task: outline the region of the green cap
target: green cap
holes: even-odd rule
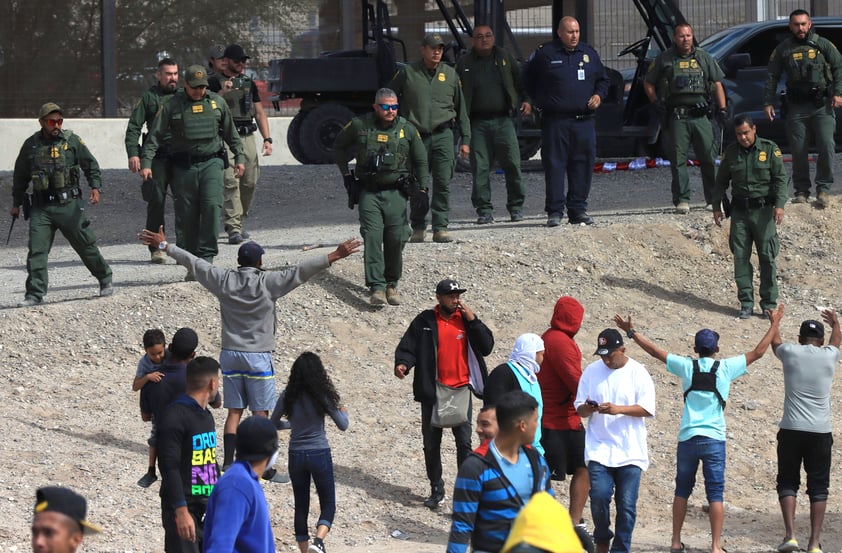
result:
[[[62,109],[57,104],[52,102],[49,102],[42,105],[39,111],[39,119],[43,119],[51,113],[56,112],[63,114]]]
[[[422,41],[422,46],[427,46],[432,47],[443,46],[446,44],[439,33],[431,33],[425,35]]]
[[[185,81],[190,87],[195,88],[201,86],[208,86],[207,73],[206,69],[200,65],[192,65],[185,70]]]

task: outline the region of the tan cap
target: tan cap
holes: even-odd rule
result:
[[[185,80],[188,85],[193,88],[201,86],[208,87],[207,71],[202,65],[192,65],[185,70]]]
[[[43,119],[51,113],[56,112],[63,114],[62,109],[57,104],[52,102],[49,102],[42,105],[39,111],[39,119]]]

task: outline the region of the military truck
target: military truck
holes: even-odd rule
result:
[[[324,164],[333,162],[332,145],[341,128],[354,116],[370,111],[374,91],[390,82],[399,64],[407,61],[407,45],[394,35],[385,0],[363,0],[362,5],[362,49],[327,52],[316,58],[304,59],[278,59],[270,61],[269,88],[275,102],[291,99],[301,99],[300,110],[290,123],[287,134],[287,144],[292,155],[302,164]],[[610,91],[596,117],[598,155],[606,156],[650,153],[657,141],[659,128],[642,87],[642,79],[652,48],[659,51],[670,47],[674,26],[684,18],[672,0],[630,0],[646,23],[648,30],[646,36],[624,49],[619,55],[633,55],[637,60],[634,77],[627,84],[619,72],[609,69]],[[445,60],[452,63],[466,50],[463,37],[472,35],[472,27],[458,0],[452,0],[452,16],[442,0],[435,0],[453,39],[446,49]],[[522,159],[529,159],[540,149],[540,124],[536,115],[518,118],[516,124]],[[497,35],[508,39],[514,51],[520,53],[515,36],[504,17],[491,17]],[[560,18],[562,0],[552,0],[554,26]],[[502,0],[495,2],[496,15],[504,13]],[[625,84],[630,90],[624,94]]]

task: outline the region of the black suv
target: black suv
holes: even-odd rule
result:
[[[726,75],[723,85],[734,114],[747,113],[754,119],[760,136],[773,140],[785,150],[788,144],[784,124],[780,117],[779,95],[776,94],[776,111],[778,116],[773,123],[768,120],[763,111],[764,86],[767,76],[767,66],[771,53],[780,42],[791,34],[788,28],[788,19],[742,24],[717,32],[701,41],[699,45],[718,61]],[[836,45],[842,45],[842,17],[817,17],[813,21],[813,30]],[[842,137],[842,107],[837,110],[837,136]],[[731,129],[727,129],[725,139],[726,143],[735,141]],[[785,74],[778,85],[778,93],[785,89]],[[837,148],[842,145],[838,141]]]

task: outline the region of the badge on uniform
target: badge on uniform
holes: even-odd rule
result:
[[[688,69],[690,66],[690,62],[688,61],[679,61],[679,68],[682,69]]]
[[[697,60],[694,58],[693,57],[690,61],[690,67],[694,69],[698,69],[699,66]]]
[[[779,158],[782,157],[782,153],[780,149],[778,148],[777,147],[774,151],[774,155]]]
[[[580,81],[584,81],[585,79],[585,73],[584,69],[579,68],[577,72],[577,79]]]
[[[765,151],[760,151],[758,155],[758,161],[761,162],[766,162],[767,160],[767,155]]]
[[[59,150],[60,149],[56,146],[52,146],[50,149],[50,154],[49,154],[52,159],[56,159],[60,157]]]
[[[815,59],[816,55],[816,51],[813,49],[809,49],[808,52],[808,58],[811,59]]]
[[[583,59],[584,63],[589,63],[589,58],[588,54],[583,54]]]
[[[202,113],[203,111],[203,105],[199,104],[200,105],[192,105],[192,112],[195,113]]]
[[[389,139],[388,135],[384,134],[380,134],[378,133],[376,137],[376,141],[382,143],[387,143]]]
[[[217,109],[217,105],[215,101],[216,100],[211,100],[211,105],[212,109],[216,110]]]
[[[399,138],[401,139],[405,138],[405,135],[404,130],[402,127],[399,132]]]
[[[446,77],[444,73],[443,72],[439,72],[437,77],[440,82],[444,82],[446,81]]]
[[[795,60],[799,60],[803,59],[803,53],[799,52],[794,52],[792,55],[793,59]]]

